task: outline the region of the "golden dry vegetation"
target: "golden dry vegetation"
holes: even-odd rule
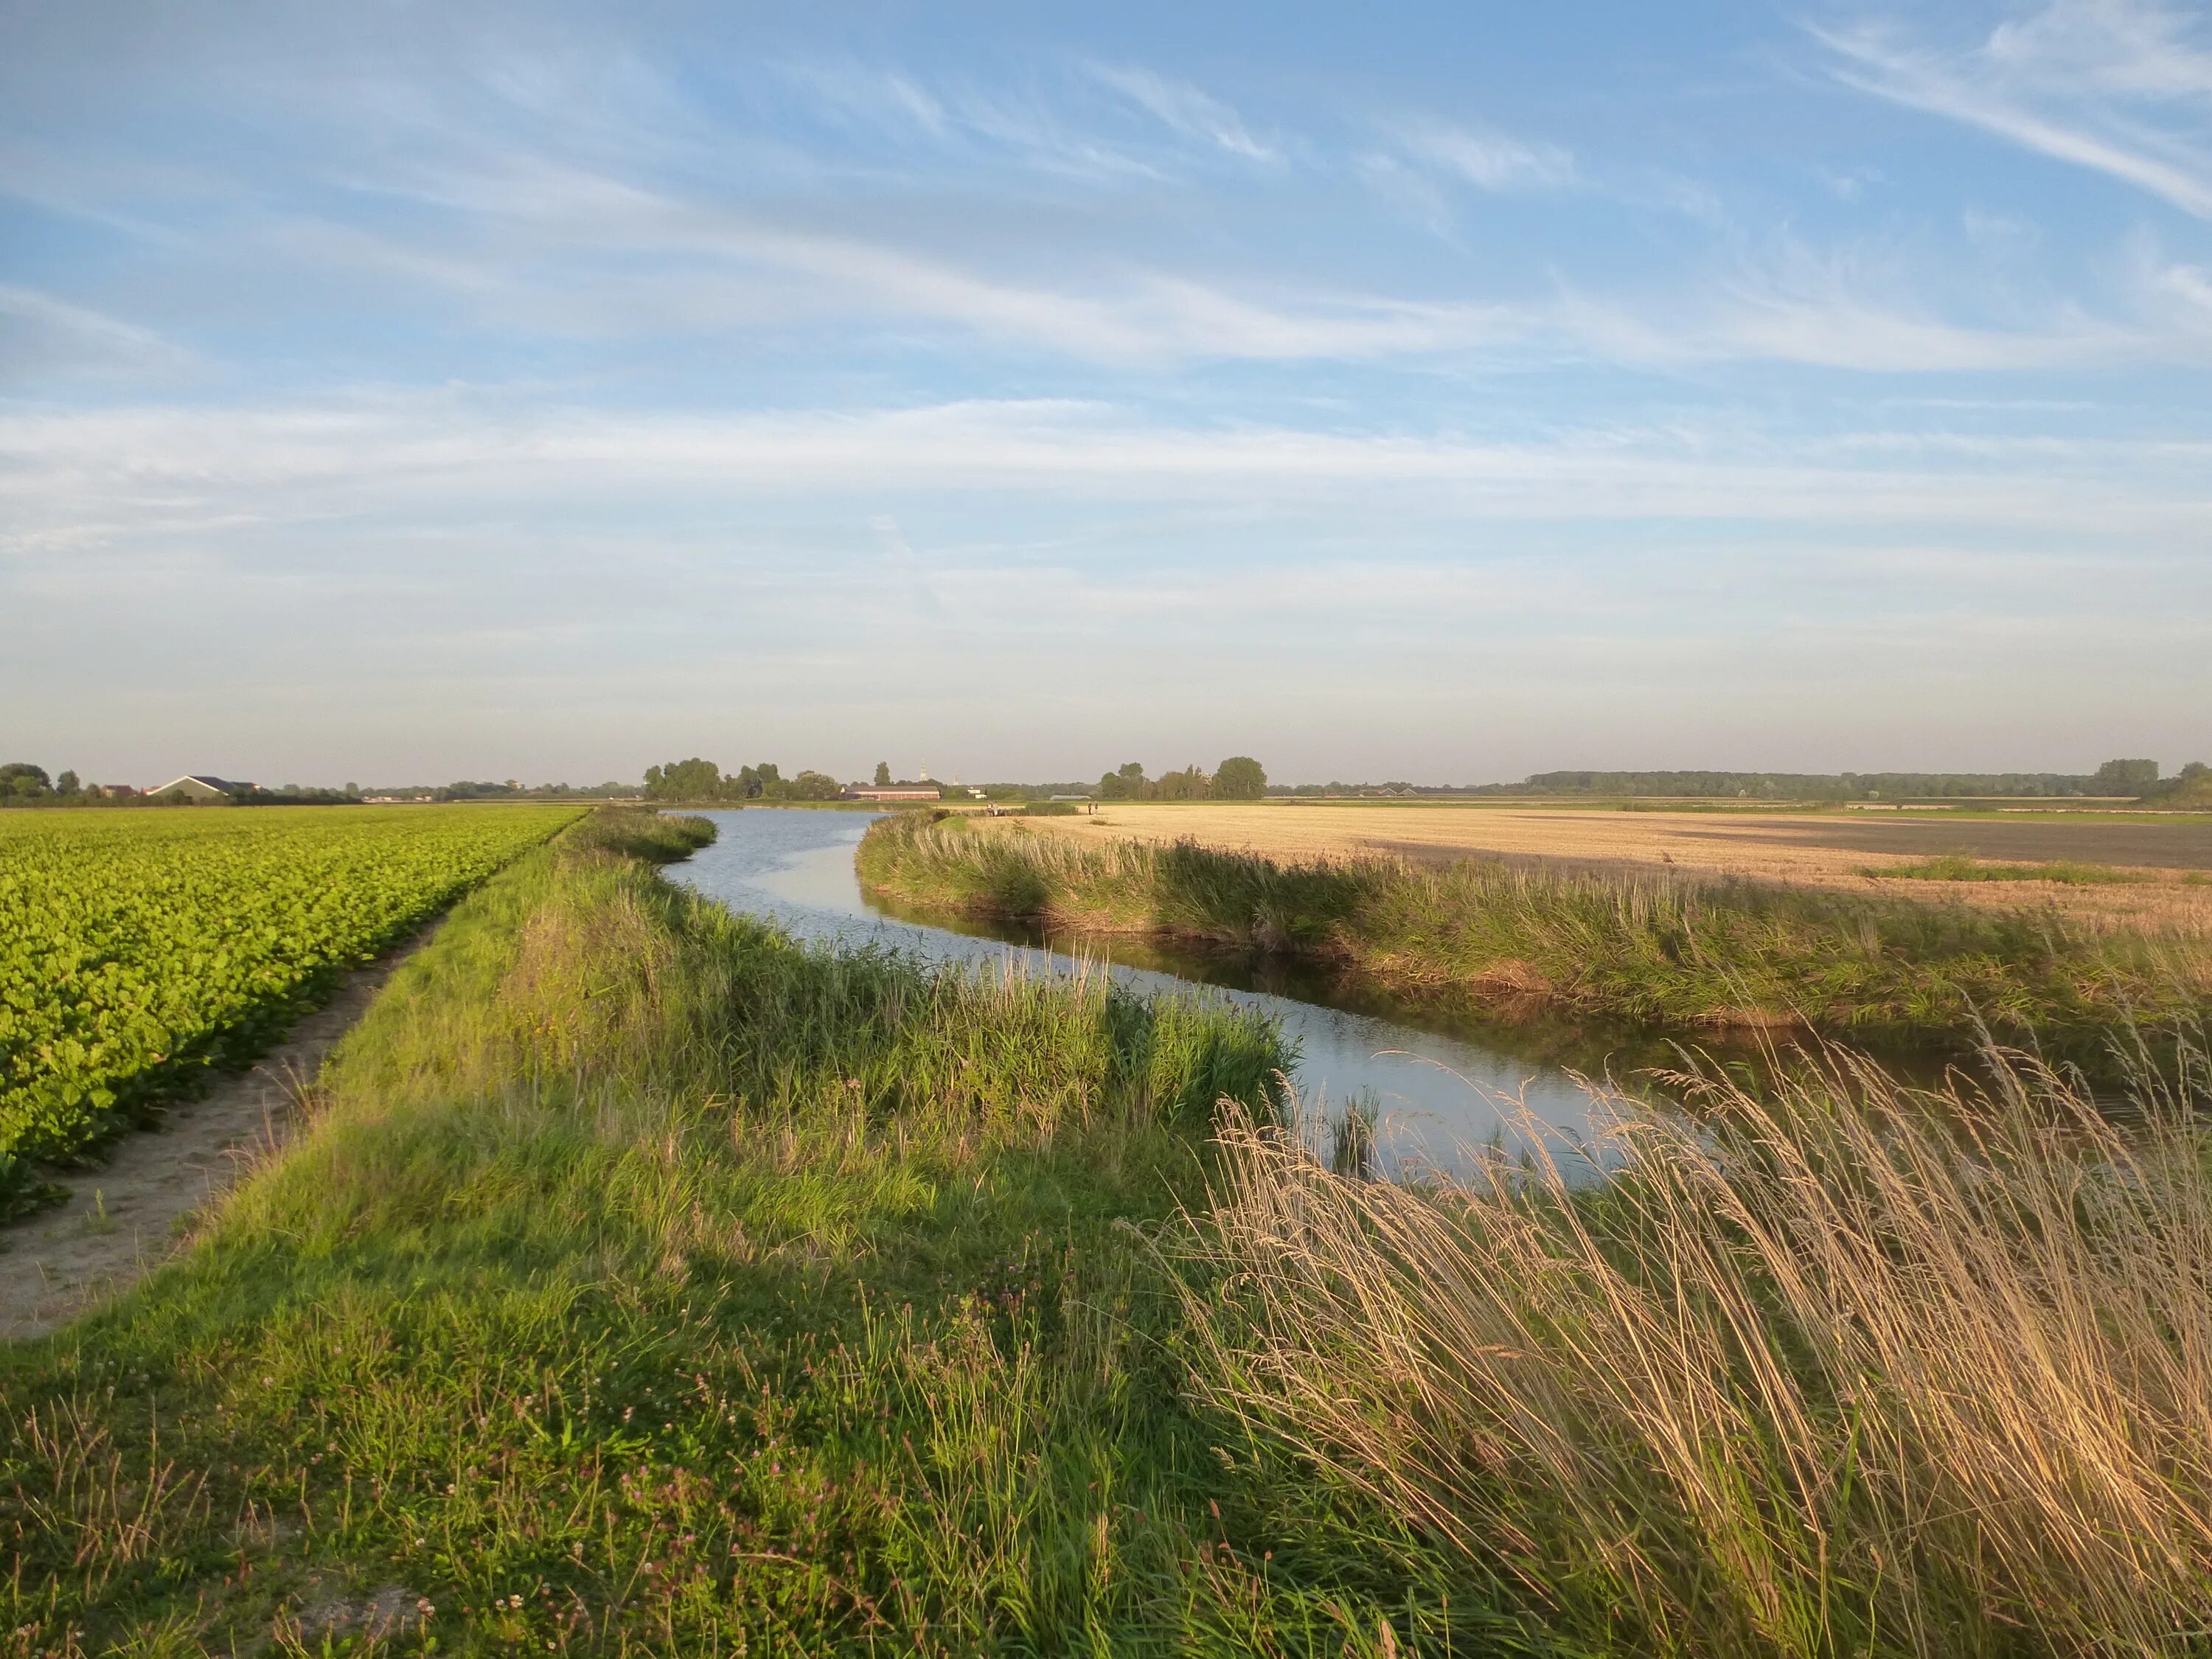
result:
[[[2102,838],[2124,853],[2130,843],[2111,831],[2135,831],[2138,826],[2069,821],[2066,858],[2129,870],[2140,882],[2084,886],[2049,881],[1934,882],[1869,875],[1866,872],[1919,863],[1953,834],[1985,857],[1988,835],[2035,826],[1927,823],[1869,824],[1859,814],[1632,812],[1534,807],[1201,802],[1109,804],[1096,816],[1022,819],[1024,827],[1091,841],[1110,836],[1158,842],[1191,838],[1206,845],[1290,860],[1328,860],[1383,852],[1428,859],[1458,852],[1538,859],[1583,866],[1671,866],[1682,873],[1735,876],[1812,888],[1968,903],[2002,911],[2050,907],[2091,927],[2212,933],[2212,884],[2188,879],[2200,872],[2130,866],[2121,856],[2100,856]],[[1863,844],[1869,835],[1909,828],[1918,845],[1899,851],[1872,850]]]

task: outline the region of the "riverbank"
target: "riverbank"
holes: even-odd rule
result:
[[[883,951],[810,948],[659,881],[650,866],[698,844],[699,825],[608,811],[490,880],[400,969],[317,1081],[300,1135],[201,1221],[180,1255],[110,1306],[37,1343],[0,1346],[0,1623],[17,1654],[576,1653],[1785,1656],[2160,1652],[2211,1588],[2211,1218],[2191,1096],[2143,1090],[2131,1139],[2045,1078],[1981,1098],[1905,1092],[1869,1070],[1804,1083],[1778,1103],[1713,1089],[1697,1126],[1615,1101],[1623,1172],[1595,1193],[1514,1175],[1424,1188],[1361,1181],[1356,1134],[1326,1168],[1279,1131],[1274,1033],[1221,1007],[1138,1001],[1104,984],[939,973]]]
[[[2075,930],[2057,918],[1664,874],[1574,873],[1471,858],[1438,866],[1379,856],[1291,862],[1184,842],[1091,841],[1018,825],[902,818],[873,825],[858,854],[863,882],[902,902],[1026,920],[1067,933],[1152,934],[1231,950],[1283,952],[1334,964],[1404,996],[1442,998],[1494,1012],[1577,1009],[1688,1032],[1793,1031],[1972,1047],[1983,1033],[2101,1066],[2112,1048],[2202,1018],[2212,1003],[2212,951],[2199,940]]]
[[[1498,805],[1389,802],[1106,802],[1096,817],[1048,822],[1045,827],[1083,844],[1120,839],[1170,844],[1181,839],[1291,863],[1382,855],[1443,864],[1476,855],[1595,874],[1741,879],[1845,895],[1925,902],[1930,883],[1901,872],[1951,855],[2010,867],[2007,881],[1943,883],[1942,897],[1989,910],[2050,909],[2088,931],[2193,934],[2212,942],[2212,817],[2150,814],[1779,811],[1741,805],[1698,812],[1638,811],[1572,804]],[[2125,880],[2102,884],[2037,878],[2055,865],[2121,873]]]

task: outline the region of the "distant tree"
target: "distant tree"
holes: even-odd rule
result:
[[[1234,799],[1260,799],[1265,795],[1267,782],[1266,774],[1260,763],[1251,757],[1239,756],[1224,759],[1218,769],[1213,779],[1213,793],[1218,798]]]
[[[348,795],[358,795],[361,792],[357,782],[349,781],[343,786],[343,793]]]
[[[1141,763],[1132,762],[1103,775],[1098,792],[1101,798],[1107,799],[1125,799],[1139,798],[1146,791],[1147,783]]]
[[[886,761],[879,761],[875,767],[873,775],[873,785],[878,787],[889,787],[892,781],[890,768]]]
[[[674,800],[702,800],[719,798],[724,791],[724,778],[716,764],[696,757],[647,769],[644,791],[649,798]]]
[[[2184,766],[2177,775],[2148,788],[2137,799],[2150,803],[2168,806],[2212,807],[2212,768],[2201,762],[2191,762]]]
[[[836,779],[820,772],[810,769],[802,769],[787,786],[790,799],[822,800],[836,799],[843,793],[843,787]]]
[[[2113,794],[2137,794],[2158,783],[2160,775],[2159,763],[2154,759],[2129,758],[2108,760],[2101,764],[2094,777],[2094,782],[2100,793]]]
[[[761,763],[755,765],[744,767],[737,775],[732,793],[742,798],[753,799],[775,796],[781,783],[779,769],[775,763]]]
[[[56,780],[55,787],[58,793],[65,796],[75,796],[82,792],[82,784],[78,775],[72,769],[65,769]]]
[[[48,774],[41,768],[28,763],[0,763],[0,794],[11,794],[24,798],[35,798],[49,792],[51,781]]]
[[[1212,780],[1194,763],[1179,771],[1164,772],[1146,793],[1160,799],[1194,799],[1205,798],[1212,793]]]

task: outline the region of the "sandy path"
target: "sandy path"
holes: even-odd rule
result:
[[[2094,927],[2212,933],[2212,886],[2187,884],[2186,876],[2212,866],[2212,836],[2204,826],[1990,822],[1868,821],[1858,815],[1640,813],[1551,808],[1110,803],[1097,815],[1007,821],[1085,841],[1112,836],[1159,842],[1188,836],[1207,843],[1283,858],[1332,857],[1382,851],[1418,859],[1480,852],[1609,869],[1657,866],[1823,888],[2016,909],[2051,906]],[[1939,883],[1870,877],[1867,871],[1954,850],[2029,863],[2060,857],[2141,869],[2141,884],[2075,886],[2044,882]]]
[[[247,1072],[219,1076],[204,1098],[173,1108],[157,1129],[130,1133],[118,1140],[106,1168],[59,1176],[70,1194],[65,1205],[0,1229],[0,1340],[33,1337],[58,1328],[102,1297],[125,1289],[173,1253],[191,1215],[228,1189],[243,1171],[282,1145],[295,1124],[301,1091],[402,962],[428,941],[440,924],[434,921],[410,939],[352,975],[330,1001],[301,1020],[286,1040]]]

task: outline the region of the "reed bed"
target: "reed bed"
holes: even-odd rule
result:
[[[1482,856],[1718,880],[1734,878],[1862,896],[1926,897],[1926,881],[1899,874],[1927,853],[1874,851],[1863,842],[1867,813],[1828,817],[1774,811],[1635,811],[1553,805],[1494,806],[1340,802],[1312,805],[1272,801],[1264,804],[1113,802],[1097,817],[1049,820],[1036,828],[1084,842],[1128,839],[1163,845],[1182,838],[1287,862],[1354,859],[1384,851],[1431,860]],[[2008,911],[2028,905],[2053,911],[2082,931],[2212,935],[2212,891],[2206,871],[2135,867],[2125,883],[2087,883],[2025,873],[1998,884],[1963,882],[1948,885],[1943,898],[1963,907]],[[2091,866],[2130,866],[2130,838],[2160,821],[2148,817],[2116,823],[2078,816],[2015,822],[1954,816],[1919,825],[1947,853],[1969,847],[1975,860],[2028,872],[2052,859]],[[2008,842],[2007,832],[2031,826],[2057,828],[2063,841]]]
[[[1439,867],[1379,855],[1291,863],[1191,843],[1079,842],[1057,836],[908,818],[873,825],[860,852],[863,880],[907,902],[1027,918],[1066,932],[1150,933],[1228,949],[1287,951],[1334,963],[1401,992],[1457,1000],[1504,1012],[1548,1007],[1619,1017],[1674,1029],[1781,1030],[1942,1040],[1965,1053],[1988,1030],[2101,1067],[2113,1036],[2154,1032],[2212,1008],[2212,952],[2202,940],[2086,933],[2044,911],[2008,913],[1662,873],[1577,872],[1474,858]]]
[[[1600,1192],[1576,1192],[1557,1161],[1494,1164],[1466,1181],[1388,1186],[1336,1173],[1273,1124],[1245,1115],[1228,1127],[1210,1205],[1194,1218],[1194,1318],[1206,1395],[1463,1553],[1508,1572],[1566,1637],[1604,1651],[1722,1656],[2176,1654],[2203,1651],[2212,1597],[2212,1224],[2202,1046],[2188,1047],[2180,1083],[2141,1082],[2124,1129],[2056,1074],[2012,1057],[1988,1090],[1913,1091],[1841,1056],[1761,1099],[1706,1081],[1693,1121],[1608,1091],[1598,1155],[1620,1166]]]

